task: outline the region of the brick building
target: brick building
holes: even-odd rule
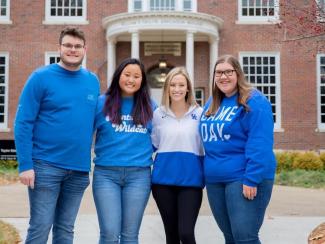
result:
[[[284,13],[280,0],[206,0],[102,0],[98,1],[82,0],[42,0],[28,1],[0,0],[0,139],[13,139],[13,124],[19,95],[28,76],[35,68],[58,60],[57,44],[60,30],[66,25],[78,26],[86,32],[88,51],[83,65],[97,74],[101,82],[101,91],[105,91],[116,66],[123,59],[130,56],[139,58],[145,63],[153,96],[159,103],[164,76],[169,69],[175,66],[186,66],[193,81],[198,102],[203,103],[207,100],[210,91],[211,75],[214,63],[218,56],[224,54],[233,54],[240,59],[248,79],[269,98],[273,108],[275,124],[275,148],[280,149],[318,150],[325,149],[325,51],[320,51],[318,42],[311,38],[305,41],[284,41],[285,31],[282,24],[295,24],[295,19]],[[304,8],[310,8],[313,1],[291,0]],[[325,1],[315,0],[321,7],[325,6]],[[323,23],[324,19],[317,19],[318,23]]]

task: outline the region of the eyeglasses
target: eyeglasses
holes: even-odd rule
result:
[[[223,73],[224,74],[228,77],[228,76],[232,76],[234,71],[236,70],[226,70],[222,71],[218,70],[216,71],[215,72],[215,77],[221,77]]]
[[[78,44],[72,45],[74,44],[68,43],[64,43],[60,45],[62,45],[62,46],[68,49],[72,50],[73,48],[78,51],[82,49],[83,47],[84,49],[84,45]]]

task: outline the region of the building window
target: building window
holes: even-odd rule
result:
[[[0,24],[11,24],[12,22],[10,20],[10,0],[0,0]]]
[[[183,3],[183,10],[186,11],[192,11],[192,1],[190,0],[184,0]]]
[[[197,0],[128,0],[128,11],[130,12],[151,11],[187,11],[196,12],[197,10]]]
[[[137,12],[142,11],[142,0],[134,0],[133,2],[134,6],[132,7],[134,7],[134,11]]]
[[[279,19],[279,0],[238,0],[238,18],[240,23],[240,21],[247,22],[260,22],[273,23],[271,22]]]
[[[205,99],[204,98],[204,89],[202,88],[195,88],[195,98],[197,103],[202,107],[204,106]]]
[[[45,65],[51,64],[54,63],[58,63],[60,61],[60,57],[59,52],[46,52],[45,55]]]
[[[1,53],[0,51],[0,129],[2,130],[7,129],[8,123],[8,73],[8,61],[9,57],[7,53]]]
[[[60,56],[59,52],[55,51],[47,51],[49,52],[45,52],[45,65],[53,64],[54,63],[58,63],[60,60]],[[86,56],[85,56],[82,63],[82,67],[86,68]]]
[[[279,54],[241,53],[240,58],[245,75],[246,79],[265,95],[269,100],[272,107],[273,117],[275,125],[275,129],[281,129],[281,124],[280,126],[281,121],[280,116],[281,116],[280,105],[280,79]]]
[[[170,11],[175,10],[175,0],[150,0],[150,10],[153,11]]]
[[[72,24],[87,24],[86,17],[87,4],[87,0],[46,0],[46,20],[42,23],[49,24],[53,24],[58,23],[67,24],[71,23]]]
[[[317,57],[317,69],[318,97],[318,126],[320,130],[325,131],[325,54],[319,54]]]

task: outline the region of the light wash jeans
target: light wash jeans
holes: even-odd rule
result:
[[[138,236],[143,214],[149,198],[151,187],[151,171],[150,167],[113,167],[95,166],[93,181],[93,194],[97,212],[100,229],[100,244],[115,244],[119,243],[124,244],[138,244]]]
[[[34,189],[28,188],[30,207],[30,218],[28,232],[25,244],[46,244],[48,239],[49,231],[53,225],[52,236],[52,244],[73,244],[73,234],[75,220],[79,209],[81,200],[85,190],[89,184],[89,173],[85,172],[69,170],[56,167],[42,161],[34,162],[35,180],[35,185]]]
[[[260,244],[259,235],[259,231],[263,221],[266,208],[270,200],[273,186],[273,180],[263,180],[257,187],[257,196],[252,200],[246,199],[243,195],[243,185],[241,181],[232,182],[226,183],[206,184],[208,198],[211,210],[218,225],[224,235],[225,241],[226,244]]]

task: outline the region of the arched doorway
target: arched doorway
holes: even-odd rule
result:
[[[159,68],[159,67],[158,63],[148,69],[147,72],[147,78],[148,82],[151,92],[151,96],[154,101],[159,105],[161,102],[162,93],[165,80],[165,78],[168,73],[174,66],[170,65],[168,65],[164,68]]]

